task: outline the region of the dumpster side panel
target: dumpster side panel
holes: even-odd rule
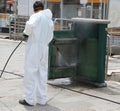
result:
[[[107,25],[105,24],[99,24],[99,35],[98,39],[99,37],[98,42],[98,48],[99,52],[98,53],[98,71],[97,82],[100,83],[104,83],[105,77],[105,62],[106,48],[106,41],[107,37],[106,39],[107,34],[106,27],[107,29]]]
[[[102,84],[100,83],[105,83],[105,64],[106,46],[106,39],[107,31],[105,31],[107,24],[94,23],[76,22],[75,21],[73,29],[75,37],[77,37],[79,42],[78,47],[79,52],[78,54],[78,58],[77,75],[77,79],[81,81],[89,81],[95,83]]]
[[[81,48],[80,46],[79,52],[80,50],[79,57],[79,62],[78,67],[77,74],[79,78],[80,79],[84,79],[92,81],[96,81],[97,77],[97,54],[98,56],[97,51],[98,51],[97,48],[97,40],[95,39],[86,39],[83,46]]]
[[[78,77],[80,81],[82,79],[85,80],[83,79],[90,81],[94,81],[94,83],[97,79],[97,72],[98,72],[97,70],[98,66],[97,68],[98,60],[97,62],[98,52],[98,30],[99,28],[97,24],[85,23],[75,23],[74,26],[74,34],[78,39],[79,43],[78,48],[79,51],[78,56],[78,60],[77,75],[77,79]]]

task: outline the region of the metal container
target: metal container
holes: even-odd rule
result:
[[[57,78],[70,77],[76,78],[74,80],[78,81],[87,82],[99,86],[106,86],[105,79],[105,65],[106,47],[106,43],[107,31],[106,29],[109,22],[108,20],[91,19],[81,18],[73,18],[71,21],[74,23],[71,26],[71,30],[60,30],[54,31],[54,38],[52,42],[50,43],[49,47],[49,78],[53,78],[53,79]]]

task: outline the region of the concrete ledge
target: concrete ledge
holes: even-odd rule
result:
[[[10,37],[9,33],[0,33],[0,38],[5,39]]]

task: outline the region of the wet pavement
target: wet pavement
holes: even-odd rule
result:
[[[118,82],[120,78],[119,76],[120,74],[120,56],[117,56],[109,57],[108,68],[108,75],[112,75],[107,78],[106,83],[107,83],[107,87],[99,88],[91,86],[92,85],[85,84],[79,83],[81,84],[71,84],[71,82],[69,78],[63,78],[59,79],[51,80],[48,81],[48,98],[47,96],[48,101],[46,106],[41,106],[37,104],[37,105],[32,107],[20,105],[18,102],[21,97],[22,99],[23,91],[23,79],[24,59],[25,42],[23,42],[13,55],[8,64],[3,75],[1,79],[0,77],[0,111],[120,111],[120,83]],[[9,56],[11,52],[17,45],[20,41],[9,40],[5,39],[0,39],[0,72],[3,68],[5,63]]]

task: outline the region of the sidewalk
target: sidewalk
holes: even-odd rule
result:
[[[99,88],[95,88],[95,87],[83,84],[76,85],[74,84],[70,84],[70,80],[67,78],[63,79],[49,80],[48,83],[54,84],[52,85],[48,84],[48,102],[46,106],[43,106],[37,105],[33,107],[23,106],[18,103],[19,99],[22,97],[23,91],[23,77],[19,76],[13,74],[18,74],[23,75],[24,61],[24,57],[25,43],[23,42],[14,54],[10,60],[5,70],[8,72],[4,72],[2,78],[0,78],[0,111],[120,111],[120,84],[119,82],[111,81],[106,81],[107,85],[107,87]],[[7,59],[11,52],[19,42],[20,41],[16,41],[4,39],[0,39],[0,70],[2,70]],[[108,71],[109,73],[116,72],[120,72],[120,58],[109,58],[109,64]],[[56,86],[52,86],[54,85],[58,85],[58,87]]]

